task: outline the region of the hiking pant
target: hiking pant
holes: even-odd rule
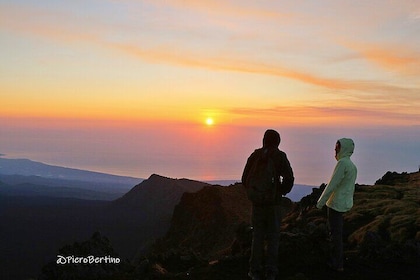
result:
[[[343,213],[335,210],[328,207],[328,221],[330,233],[330,240],[331,248],[330,263],[333,268],[343,268],[343,241],[342,237],[343,231]]]
[[[266,270],[278,274],[278,251],[280,234],[281,216],[280,207],[279,205],[261,206],[257,206],[253,205],[252,212],[252,216],[253,236],[250,263],[250,271],[255,274],[262,273],[264,267],[263,266],[265,263]],[[264,244],[267,240],[267,250],[265,255]]]

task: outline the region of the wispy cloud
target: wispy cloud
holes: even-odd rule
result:
[[[227,111],[237,117],[250,120],[255,119],[261,119],[269,121],[271,123],[281,123],[285,125],[306,124],[329,125],[337,125],[344,124],[363,127],[381,124],[382,125],[397,125],[403,123],[406,125],[420,125],[420,112],[402,112],[385,110],[359,107],[345,107],[333,106],[329,107],[317,106],[279,106],[270,108],[232,108]]]
[[[114,26],[85,19],[78,24],[68,24],[74,21],[73,16],[64,12],[51,14],[49,11],[10,4],[0,11],[0,28],[22,34],[36,36],[65,44],[74,43],[88,44],[93,48],[101,48],[136,58],[141,62],[167,64],[190,68],[200,68],[218,71],[226,71],[280,77],[326,89],[330,93],[338,96],[347,97],[358,102],[373,102],[383,107],[389,106],[393,103],[420,105],[420,88],[415,84],[392,83],[387,81],[367,79],[363,80],[347,79],[331,76],[323,76],[313,71],[303,70],[289,62],[287,66],[278,60],[272,61],[236,52],[236,50],[227,48],[222,52],[218,50],[208,51],[188,46],[184,41],[172,45],[146,40],[141,43],[134,43],[135,40],[113,40],[116,31]],[[358,55],[356,57],[369,61],[389,70],[409,71],[410,73],[419,74],[420,58],[418,51],[400,47],[381,46],[367,43],[361,44],[346,42],[345,45]],[[237,7],[229,2],[209,1],[191,1],[171,0],[156,2],[161,5],[168,3],[177,7],[196,9],[204,12],[210,9],[214,12],[248,15],[264,18],[273,14],[263,8],[255,9],[251,6],[241,6]]]
[[[285,77],[302,82],[332,89],[365,89],[366,85],[361,83],[331,78],[320,77],[312,74],[278,65],[269,64],[262,61],[254,61],[239,57],[233,53],[225,54],[224,56],[208,53],[194,52],[180,46],[157,46],[152,43],[141,45],[131,43],[111,42],[106,40],[106,34],[100,32],[107,28],[102,27],[97,27],[93,24],[88,25],[84,30],[77,29],[59,24],[63,21],[56,22],[55,26],[45,21],[39,21],[39,16],[46,16],[44,11],[17,9],[16,8],[8,11],[15,15],[7,17],[4,11],[0,22],[9,29],[19,32],[39,36],[64,43],[75,42],[83,42],[110,49],[117,50],[121,52],[146,61],[173,64],[180,66],[205,68],[215,70],[222,70]],[[65,17],[65,14],[60,14],[59,18]],[[24,21],[15,19],[25,19]]]
[[[410,74],[420,75],[420,52],[418,48],[412,49],[406,46],[402,45],[378,44],[368,43],[346,42],[344,45],[358,54],[358,56],[354,56],[371,62],[379,66],[388,71],[395,71]]]
[[[127,44],[108,44],[108,46],[140,59],[153,62],[174,64],[179,66],[204,68],[217,71],[230,71],[263,75],[268,75],[287,78],[304,83],[325,88],[330,90],[334,90],[334,94],[341,94],[340,91],[358,91],[353,95],[356,97],[363,95],[362,99],[381,99],[380,94],[387,94],[394,99],[402,99],[408,96],[412,102],[418,102],[420,97],[416,98],[420,93],[420,89],[394,85],[379,81],[346,79],[322,77],[311,73],[274,64],[270,64],[263,61],[255,61],[233,56],[211,56],[211,54],[193,53],[182,49],[161,47],[149,49],[137,45]]]

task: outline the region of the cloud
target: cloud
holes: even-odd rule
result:
[[[106,35],[100,32],[95,33],[96,27],[91,31],[87,28],[83,30],[76,30],[67,27],[59,23],[52,25],[38,20],[39,16],[45,17],[45,14],[38,11],[29,11],[18,9],[12,9],[13,17],[9,17],[2,15],[2,24],[15,31],[23,33],[30,34],[65,43],[74,42],[81,42],[93,44],[101,47],[119,51],[145,61],[156,63],[163,63],[174,64],[179,66],[204,68],[214,70],[220,70],[278,76],[285,77],[306,83],[333,89],[350,89],[356,86],[356,84],[348,81],[336,79],[318,77],[314,75],[296,70],[287,68],[277,65],[270,65],[260,61],[252,61],[245,59],[237,58],[227,53],[225,57],[208,54],[196,53],[181,47],[173,46],[157,46],[152,43],[148,45],[139,45],[131,43],[111,42],[105,39]],[[25,18],[25,21],[21,21],[13,20],[16,18]],[[63,13],[60,18],[66,17]]]
[[[226,49],[222,52],[218,50],[203,51],[202,49],[187,45],[188,42],[177,42],[172,45],[151,40],[145,40],[141,43],[113,39],[116,31],[114,26],[109,26],[82,18],[79,23],[73,25],[74,20],[71,15],[64,12],[52,14],[50,12],[33,8],[26,8],[10,5],[4,9],[0,9],[0,25],[2,29],[11,30],[18,33],[33,35],[66,44],[71,43],[82,43],[109,50],[134,57],[139,60],[149,63],[157,63],[188,67],[208,69],[215,71],[225,71],[264,75],[286,78],[306,84],[327,89],[333,94],[358,100],[365,100],[380,102],[387,96],[389,102],[402,103],[420,104],[420,90],[417,85],[393,84],[387,81],[373,80],[357,80],[334,77],[326,77],[315,73],[302,70],[297,67],[286,66],[278,62],[274,62],[236,52],[234,48]],[[399,69],[403,68],[418,73],[420,61],[419,54],[414,51],[366,44],[347,43],[347,47],[358,53],[359,57],[375,63],[387,69]],[[217,10],[221,10],[229,4],[219,2],[207,1],[198,4],[194,1],[186,1],[171,0],[172,5],[188,4],[195,9],[206,9],[211,7]],[[237,8],[235,12],[247,14],[249,7],[243,6]]]
[[[190,67],[203,68],[218,71],[227,71],[274,76],[287,78],[307,84],[334,90],[334,94],[344,94],[336,91],[357,91],[367,93],[372,96],[378,96],[374,99],[381,98],[378,94],[389,94],[397,99],[401,99],[408,95],[411,98],[418,95],[420,89],[389,84],[385,82],[362,80],[357,80],[334,78],[321,77],[308,72],[273,64],[269,64],[263,61],[254,61],[249,58],[248,59],[231,56],[212,56],[211,54],[195,53],[171,46],[171,48],[163,47],[156,47],[152,49],[145,48],[137,45],[114,43],[107,46],[140,59],[151,62],[164,63],[172,64],[184,67]],[[361,94],[354,93],[355,98]],[[367,95],[360,98],[366,99]],[[410,101],[417,101],[415,99]]]
[[[404,72],[410,74],[420,75],[420,51],[418,49],[411,49],[404,45],[392,44],[394,45],[386,44],[363,43],[353,42],[344,42],[345,46],[358,54],[357,56],[353,56],[353,58],[357,58],[364,59],[386,70]]]
[[[281,123],[284,125],[306,124],[327,125],[338,125],[342,124],[365,127],[375,125],[420,125],[420,112],[404,112],[384,110],[372,108],[354,107],[341,107],[333,106],[280,106],[268,108],[237,107],[229,109],[228,112],[239,118],[250,119],[256,119],[273,123]]]

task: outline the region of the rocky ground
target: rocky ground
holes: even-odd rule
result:
[[[325,209],[320,210],[313,207],[324,186],[314,189],[311,195],[305,197],[297,204],[285,198],[283,202],[283,229],[279,251],[280,257],[279,264],[280,274],[278,279],[382,279],[417,279],[420,274],[420,173],[402,174],[388,172],[372,186],[357,185],[355,196],[355,204],[352,210],[345,214],[345,271],[341,273],[332,271],[325,265],[328,252],[328,240]],[[95,276],[101,275],[102,279],[247,279],[248,263],[251,240],[251,232],[249,224],[250,206],[241,185],[237,184],[229,187],[207,187],[196,193],[186,193],[174,212],[171,228],[166,236],[158,241],[147,256],[139,256],[131,260],[123,260],[119,265],[97,266],[58,266],[52,263],[45,266],[40,279],[81,279],[73,276],[83,275],[83,279],[99,279]],[[63,248],[67,254],[86,254],[92,250],[99,254],[116,254],[106,238],[96,234],[91,240]]]

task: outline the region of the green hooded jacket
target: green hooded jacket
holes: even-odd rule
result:
[[[337,141],[341,143],[341,148],[337,156],[337,163],[330,181],[324,190],[317,203],[317,208],[321,208],[325,205],[339,212],[346,212],[352,208],[353,204],[353,198],[355,187],[355,183],[357,175],[357,168],[351,160],[350,157],[354,151],[354,143],[352,139],[347,138],[343,138]]]

